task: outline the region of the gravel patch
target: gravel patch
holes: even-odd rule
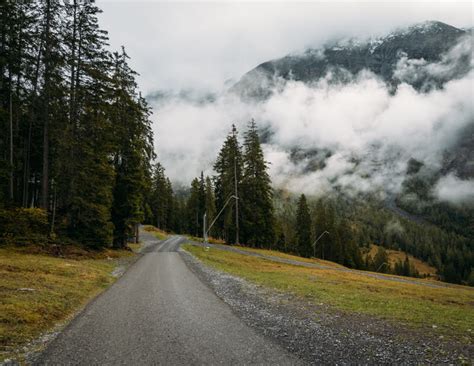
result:
[[[435,334],[435,329],[428,333],[383,320],[364,315],[343,313],[323,303],[315,304],[287,293],[283,293],[252,284],[242,279],[210,268],[184,250],[179,250],[183,259],[194,273],[206,284],[247,324],[260,333],[271,338],[292,353],[296,355],[308,364],[336,364],[341,365],[360,364],[471,364],[474,359],[474,346],[460,343],[454,340],[444,338]]]

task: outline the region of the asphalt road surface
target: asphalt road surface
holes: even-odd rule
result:
[[[35,363],[41,365],[212,365],[220,364],[229,365],[244,364],[293,365],[301,363],[286,351],[244,324],[219,298],[190,271],[177,251],[183,239],[175,236],[161,243],[148,233],[142,232],[142,240],[145,244],[142,257],[110,288],[85,308],[47,348]]]

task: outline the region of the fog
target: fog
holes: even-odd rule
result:
[[[472,3],[468,1],[349,1],[239,1],[182,1],[98,0],[98,5],[104,10],[99,22],[109,33],[111,47],[116,50],[123,44],[131,58],[132,67],[139,73],[139,85],[145,94],[158,89],[168,90],[173,89],[221,90],[227,80],[237,80],[246,72],[263,62],[311,47],[318,47],[328,40],[343,36],[364,37],[384,34],[396,28],[427,20],[437,20],[459,27],[473,27]]]
[[[274,185],[291,191],[320,195],[339,187],[350,193],[367,192],[398,193],[405,178],[407,160],[414,158],[424,162],[429,169],[439,169],[445,151],[452,147],[463,128],[473,123],[473,71],[461,79],[449,81],[441,90],[428,85],[421,93],[408,85],[429,75],[450,79],[458,58],[467,54],[472,58],[472,44],[469,40],[457,46],[438,63],[430,64],[423,60],[400,59],[395,76],[401,83],[395,93],[391,93],[382,80],[367,70],[353,76],[352,81],[344,85],[331,83],[331,74],[311,86],[292,81],[280,86],[270,99],[261,104],[247,104],[225,91],[245,73],[264,61],[301,51],[308,47],[318,47],[329,40],[344,37],[368,38],[385,34],[396,28],[431,19],[439,20],[457,27],[473,27],[472,4],[468,2],[442,1],[402,2],[270,2],[162,2],[98,1],[102,8],[101,23],[110,33],[111,48],[125,45],[133,67],[140,73],[138,84],[152,103],[157,155],[173,182],[187,185],[201,170],[212,175],[212,165],[222,143],[234,122],[242,133],[248,121],[254,117],[262,131],[269,132],[264,148]],[[453,174],[440,180],[433,192],[441,200],[457,204],[472,196],[472,181],[462,181]],[[329,151],[331,156],[325,160],[320,156],[308,156],[301,150],[316,150],[322,155]],[[157,91],[168,96],[160,101],[150,97]]]
[[[434,88],[428,92],[418,91],[408,84],[402,82],[395,93],[391,93],[385,83],[372,73],[363,70],[347,84],[334,84],[329,75],[312,85],[291,81],[279,86],[268,100],[258,104],[242,102],[239,98],[225,93],[208,102],[172,97],[158,108],[155,127],[159,157],[163,161],[172,180],[186,184],[202,170],[211,175],[213,162],[226,134],[234,122],[242,133],[249,119],[254,118],[262,130],[269,136],[264,147],[274,185],[297,193],[301,192],[318,195],[327,193],[336,187],[341,187],[347,192],[399,192],[406,173],[407,163],[411,157],[421,161],[430,169],[440,169],[444,152],[454,146],[461,130],[474,122],[473,92],[473,70],[462,78],[450,81],[441,89]],[[440,182],[435,192],[441,199],[458,203],[471,195],[472,181],[465,182],[453,177]],[[403,81],[423,73],[437,75],[445,65],[443,61],[437,64],[422,62],[413,67],[400,63],[398,73]],[[302,154],[297,160],[293,158],[295,152],[315,149],[333,154],[316,170],[311,168],[318,160],[318,156]],[[465,41],[445,56],[455,60],[473,52],[465,45]],[[456,198],[446,193],[448,185],[456,184],[464,189],[457,189]]]

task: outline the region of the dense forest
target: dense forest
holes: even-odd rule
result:
[[[135,73],[130,67],[125,49],[109,52],[106,32],[100,28],[97,19],[100,9],[89,1],[62,2],[48,0],[40,2],[3,1],[0,7],[0,239],[3,244],[58,244],[72,242],[95,248],[111,246],[121,249],[134,234],[139,223],[148,223],[168,231],[202,237],[205,232],[230,244],[241,244],[259,248],[271,248],[308,257],[314,256],[356,268],[416,276],[407,260],[391,268],[383,247],[402,250],[436,267],[442,279],[450,282],[474,284],[474,260],[472,210],[460,211],[446,205],[433,202],[430,206],[413,205],[413,201],[398,199],[398,205],[425,217],[417,221],[402,217],[387,209],[385,202],[371,196],[348,197],[342,192],[334,192],[323,198],[296,196],[286,191],[273,189],[255,121],[250,121],[242,137],[234,125],[225,140],[213,166],[214,176],[197,176],[186,190],[175,190],[154,153],[149,106],[138,90]],[[404,192],[425,200],[427,182],[414,176],[405,183]],[[371,243],[382,247],[373,258],[365,254]]]
[[[107,33],[99,27],[97,17],[101,10],[90,1],[75,1],[63,2],[47,0],[39,2],[3,1],[0,6],[0,126],[0,224],[3,242],[38,243],[72,240],[93,247],[111,246],[122,247],[144,217],[146,188],[151,184],[151,162],[154,157],[149,107],[138,91],[134,71],[128,66],[128,57],[124,49],[114,52],[108,51]]]

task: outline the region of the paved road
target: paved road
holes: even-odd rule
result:
[[[49,346],[35,363],[42,365],[161,365],[270,364],[274,365],[299,364],[298,360],[268,339],[263,337],[247,326],[206,286],[188,269],[177,250],[183,238],[173,237],[160,243],[148,233],[142,232],[142,239],[146,245],[141,258],[109,289],[89,305]]]

